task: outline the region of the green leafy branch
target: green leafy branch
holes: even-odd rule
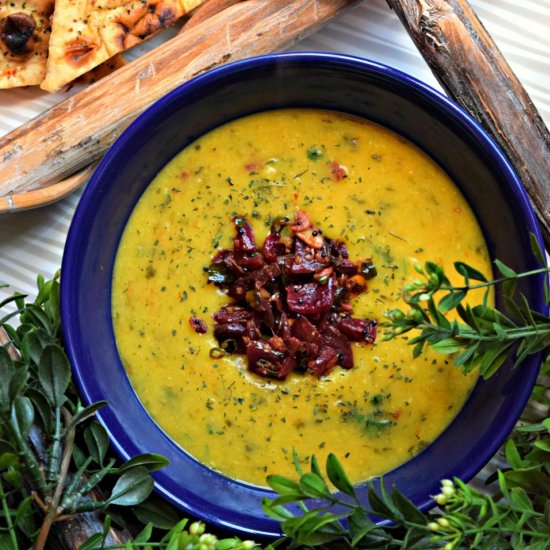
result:
[[[478,366],[481,377],[488,378],[499,368],[510,355],[514,355],[516,366],[528,356],[550,348],[550,318],[532,309],[524,295],[516,296],[517,281],[549,272],[549,268],[545,267],[522,273],[518,273],[497,259],[494,264],[502,276],[494,280],[489,280],[477,270],[462,262],[456,262],[453,267],[464,280],[464,285],[453,286],[443,268],[432,262],[426,262],[424,266],[414,265],[420,277],[404,287],[403,299],[410,308],[406,311],[395,309],[386,312],[387,321],[381,324],[385,329],[384,340],[390,340],[404,335],[414,330],[420,332],[408,341],[414,346],[413,357],[420,356],[426,344],[440,353],[455,354],[454,364],[467,374]],[[504,304],[508,315],[490,305],[491,290],[497,285],[501,287]],[[479,304],[472,306],[466,301],[472,291],[483,290],[483,298]],[[532,250],[543,266],[545,264],[543,254],[532,235]],[[450,311],[456,313],[455,318],[449,318]]]
[[[521,486],[512,487],[502,472],[497,475],[501,493],[497,499],[479,492],[457,479],[441,481],[441,493],[433,497],[440,508],[436,512],[424,513],[395,487],[388,491],[383,479],[379,479],[379,490],[370,482],[368,489],[368,506],[361,502],[337,458],[332,454],[327,457],[326,480],[313,456],[310,473],[299,470],[300,477],[297,481],[281,476],[269,476],[268,483],[280,496],[273,500],[265,499],[262,504],[267,515],[281,522],[285,537],[275,544],[288,544],[289,548],[329,547],[338,541],[339,548],[370,549],[416,549],[441,548],[445,550],[483,548],[510,548],[516,550],[545,550],[550,539],[549,502],[539,511],[527,491]],[[392,523],[382,527],[375,522],[375,518],[388,520]],[[287,507],[291,504],[299,506],[300,514],[296,515]],[[347,498],[340,497],[329,488],[328,481]],[[314,507],[309,509],[307,504],[312,502]],[[334,507],[344,511],[333,512]]]
[[[97,522],[100,529],[81,545],[84,550],[111,548],[149,548],[219,550],[254,548],[255,543],[234,538],[218,540],[214,535],[205,532],[204,525],[196,522],[186,528],[187,520],[179,521],[176,513],[166,504],[152,496],[153,482],[150,473],[169,464],[166,458],[155,454],[140,454],[122,464],[110,455],[107,431],[92,418],[105,402],[83,406],[72,383],[70,365],[62,346],[60,334],[58,275],[49,282],[38,276],[38,294],[34,303],[26,302],[25,297],[17,294],[0,302],[0,312],[8,306],[13,310],[0,318],[0,546],[4,550],[16,550],[31,547],[40,550],[47,545],[54,524],[77,518],[86,511],[100,513],[105,520]],[[138,522],[146,525],[133,537],[127,535],[121,545],[116,542],[120,537],[111,538],[112,518],[116,520],[119,530],[129,524],[118,511],[123,507],[132,509]],[[19,319],[17,328],[9,323],[14,317]],[[159,528],[165,533],[158,536]]]

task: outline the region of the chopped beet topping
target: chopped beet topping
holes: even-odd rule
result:
[[[248,369],[261,376],[282,380],[291,372],[309,372],[320,377],[327,374],[337,365],[345,369],[353,368],[352,342],[374,343],[378,326],[375,320],[353,318],[349,299],[366,290],[366,280],[377,273],[371,259],[351,262],[345,243],[325,237],[320,229],[314,227],[306,213],[299,211],[293,221],[286,218],[278,218],[274,221],[261,249],[257,247],[252,227],[245,218],[238,216],[233,217],[236,233],[233,250],[218,250],[207,270],[209,281],[225,291],[235,301],[223,307],[212,316],[215,322],[214,335],[219,343],[218,353],[237,353],[247,355]],[[191,323],[197,332],[206,332],[206,326],[199,319],[191,318]],[[199,331],[194,322],[201,323]]]
[[[200,319],[196,317],[191,317],[189,321],[192,328],[198,333],[203,334],[207,332],[207,327],[205,323]]]

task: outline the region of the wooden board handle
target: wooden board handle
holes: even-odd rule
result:
[[[71,97],[5,136],[0,142],[0,197],[18,195],[54,184],[98,159],[134,118],[153,102],[189,79],[228,60],[236,60],[284,48],[311,32],[343,10],[355,4],[357,0],[247,0],[237,3],[197,24],[166,43]],[[28,206],[37,206],[38,193]],[[51,202],[51,193],[44,199]],[[18,196],[20,205],[25,202]]]
[[[389,5],[394,9],[437,78],[449,95],[485,127],[508,157],[524,184],[541,225],[546,246],[550,248],[550,133],[525,90],[466,0],[387,0]]]

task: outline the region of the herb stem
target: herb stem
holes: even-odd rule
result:
[[[451,337],[457,340],[492,342],[496,341],[500,342],[505,340],[512,341],[533,336],[538,336],[550,334],[550,327],[546,324],[536,324],[525,327],[507,328],[504,334],[491,334],[485,335],[471,329],[461,328],[460,333]],[[415,328],[424,328],[431,329],[435,332],[440,333],[441,331],[440,327],[429,323],[422,323]]]
[[[473,285],[457,286],[442,284],[439,290],[458,291],[467,291],[479,289],[497,285],[510,280],[515,280],[525,278],[539,274],[550,273],[550,267],[548,266],[525,272],[519,273],[512,277],[511,276],[503,277]]]
[[[56,519],[63,511],[59,506],[60,501],[62,496],[71,460],[73,450],[75,435],[75,427],[68,429],[65,438],[65,442],[54,495],[48,503],[48,511],[45,517],[37,537],[35,545],[35,550],[44,550],[51,527]],[[72,418],[69,411],[64,406],[62,410],[66,425],[70,427]]]
[[[18,550],[19,547],[18,544],[14,526],[12,521],[11,512],[9,508],[3,484],[0,480],[0,498],[2,505],[3,514],[6,522],[6,526],[9,532],[10,536],[11,543],[14,550]]]

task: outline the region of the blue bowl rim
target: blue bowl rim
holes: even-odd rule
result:
[[[85,230],[86,220],[96,189],[100,186],[104,175],[116,162],[116,158],[135,134],[143,133],[150,121],[161,116],[164,111],[177,102],[180,96],[204,85],[210,84],[232,72],[251,70],[257,67],[295,61],[303,63],[330,63],[344,67],[353,68],[384,76],[406,86],[450,115],[470,134],[478,140],[482,147],[506,176],[511,191],[537,240],[542,245],[542,238],[539,226],[525,190],[507,158],[479,123],[458,105],[441,93],[422,81],[395,68],[371,60],[349,55],[325,52],[302,51],[267,54],[225,64],[210,70],[181,85],[148,107],[117,139],[100,162],[84,191],[70,226],[62,261],[61,309],[63,333],[69,357],[73,366],[78,344],[71,329],[71,302],[76,290],[73,286],[73,273],[78,272],[78,266],[69,251],[79,248],[79,234]],[[529,399],[538,371],[539,357],[532,357],[525,366],[526,382],[517,396],[513,413],[500,426],[497,434],[493,433],[491,439],[476,464],[464,464],[463,469],[455,474],[462,480],[469,481],[493,456],[512,429]],[[85,405],[93,401],[88,391],[85,373],[73,369],[74,379]],[[186,510],[207,522],[227,528],[229,524],[220,522],[219,518],[194,510],[191,503]],[[260,532],[229,525],[234,530],[248,535],[257,534],[261,537],[278,536],[270,529]],[[109,429],[112,444],[122,456],[126,456],[124,446]],[[424,501],[414,503],[422,509],[433,507],[433,498],[427,494]],[[538,301],[531,306],[538,311],[546,312],[547,308],[541,293]],[[168,493],[161,487],[156,488],[175,505],[181,506],[181,502]],[[97,417],[102,421],[100,412]]]

